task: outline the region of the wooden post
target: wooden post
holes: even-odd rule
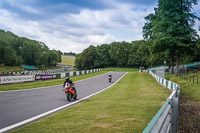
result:
[[[194,77],[196,76],[192,76],[193,80],[193,85],[194,83]]]

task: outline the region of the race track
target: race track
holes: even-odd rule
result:
[[[0,92],[0,132],[7,127],[11,126],[12,125],[23,121],[39,115],[59,107],[72,103],[67,101],[65,94],[62,90],[62,85],[56,85],[58,86],[53,86],[34,89],[15,91]],[[112,72],[112,74],[113,78],[112,83],[108,83],[108,74],[105,74],[88,79],[75,82],[75,84],[78,94],[78,99],[81,99],[86,97],[92,94],[102,90],[112,85],[113,84],[125,74],[125,72]]]

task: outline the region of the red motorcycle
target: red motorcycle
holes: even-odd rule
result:
[[[67,84],[65,87],[65,91],[66,97],[68,101],[72,101],[73,99],[76,100],[77,98],[77,92],[75,90],[75,85],[73,84],[74,85],[70,85],[69,88]]]

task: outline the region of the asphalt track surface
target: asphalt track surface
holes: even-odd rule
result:
[[[62,106],[65,105],[72,103],[67,101],[65,94],[62,90],[63,89],[62,85],[58,85],[56,86],[52,86],[33,89],[16,91],[12,91],[0,92],[0,131],[1,133],[1,129],[11,126],[14,124],[18,123],[36,116]],[[108,82],[108,74],[105,74],[84,80],[79,81],[75,83],[76,88],[78,95],[78,99],[81,99],[104,89],[112,85],[113,84],[122,77],[125,73],[126,72],[111,72],[113,78],[111,83]]]

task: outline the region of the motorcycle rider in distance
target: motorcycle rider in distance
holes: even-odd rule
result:
[[[74,84],[69,78],[70,77],[66,77],[64,83],[63,87],[65,87],[66,83],[68,83],[68,86],[65,88],[72,87],[75,91],[76,93],[76,90]]]
[[[112,79],[112,76],[109,72],[108,79],[110,83]]]

